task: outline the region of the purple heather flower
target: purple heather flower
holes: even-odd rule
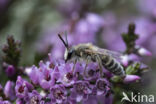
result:
[[[1,98],[0,100],[0,104],[3,104],[3,102]]]
[[[55,85],[51,87],[50,91],[50,95],[51,101],[52,103],[56,103],[61,104],[67,100],[67,91],[64,86],[65,85]]]
[[[99,72],[99,68],[97,63],[89,63],[87,67],[85,73],[84,71],[85,75],[84,75],[86,80],[95,80],[99,77],[100,73]]]
[[[50,61],[46,64],[49,64],[49,66],[52,70],[53,69],[57,66],[62,65],[60,64],[65,64],[65,61],[63,60],[55,60],[51,54],[51,53],[48,54],[49,60]]]
[[[28,100],[26,104],[40,104],[41,102],[42,96],[35,90],[34,90],[30,93],[28,93]]]
[[[41,62],[40,60],[39,67],[41,71],[48,70],[54,69],[50,67],[50,62],[48,60],[45,64],[42,60]]]
[[[73,71],[74,75],[74,79],[75,81],[83,79],[84,78],[83,74],[84,76],[84,69],[85,63],[81,62],[77,62],[75,65],[74,72]]]
[[[16,96],[19,98],[23,98],[27,95],[28,91],[28,90],[25,84],[24,83],[23,79],[19,76],[18,77],[18,78],[16,82],[15,90],[16,92]]]
[[[149,16],[149,14],[155,17],[156,17],[156,9],[155,4],[156,6],[156,1],[154,0],[138,0],[138,4],[137,2],[138,6],[136,7],[139,7],[140,11],[142,11],[144,13],[148,14]]]
[[[1,103],[3,104],[11,104],[11,102],[7,100],[6,100]]]
[[[41,100],[39,104],[49,104],[44,102],[46,101],[43,100]]]
[[[52,59],[62,58],[63,57],[63,53],[65,49],[65,48],[60,39],[59,40],[57,33],[58,35],[58,32],[54,32],[52,31],[51,33],[51,30],[49,30],[50,32],[44,34],[47,34],[47,36],[45,40],[43,36],[43,40],[44,39],[42,43],[45,43],[40,45],[45,45],[41,47],[42,49],[40,50],[46,50],[44,48],[47,43],[48,47],[50,45],[54,46],[52,48],[51,55]],[[71,35],[69,33],[68,35],[68,41],[70,45],[71,41],[71,37],[70,39]]]
[[[58,69],[58,65],[57,67],[56,63],[50,65],[51,61],[49,62],[48,60],[45,65],[42,60],[39,65],[40,65],[38,69],[36,66],[34,66],[31,68],[29,68],[28,74],[32,82],[37,85],[38,83],[42,88],[46,89],[50,89],[50,86],[54,85],[55,81],[59,79],[60,74]]]
[[[34,84],[40,84],[41,87],[45,89],[49,89],[51,85],[52,86],[55,82],[54,79],[57,75],[58,73],[56,71],[57,67],[55,67],[56,65],[56,63],[53,63],[53,66],[50,60],[50,63],[48,60],[45,65],[42,60],[41,62],[40,60],[39,68],[38,68],[35,66],[32,67],[32,69],[30,68],[29,76],[31,80]]]
[[[54,85],[55,82],[54,81],[52,78],[53,77],[52,74],[53,70],[49,68],[49,64],[47,65],[45,64],[41,61],[39,65],[40,65],[39,69],[41,72],[40,71],[39,82],[40,86],[45,89],[50,89],[50,86]]]
[[[97,98],[95,97],[97,96],[92,95],[87,97],[89,98],[88,99],[83,101],[82,104],[97,104],[98,102]]]
[[[94,13],[88,13],[86,17],[86,21],[88,22],[91,27],[90,27],[92,31],[96,32],[95,33],[103,26],[104,26],[104,22],[105,23],[103,18],[99,15]]]
[[[120,35],[121,33],[118,32],[116,28],[112,27],[107,27],[107,26],[103,29],[106,31],[103,31],[102,38],[104,42],[105,45],[106,43],[107,48],[111,50],[120,51],[124,51],[126,48],[124,43]]]
[[[93,42],[95,41],[94,37],[95,38],[96,33],[100,28],[101,27],[102,27],[103,22],[100,17],[99,17],[95,14],[90,14],[92,13],[88,14],[86,18],[84,19],[80,19],[82,20],[78,21],[77,25],[75,26],[75,30],[72,34],[75,36],[72,38],[75,38],[73,39],[78,41],[73,41],[75,42],[73,44],[85,43],[89,42]]]
[[[113,104],[113,96],[111,93],[109,96],[101,95],[95,95],[97,96],[94,95],[90,95],[87,100],[83,101],[82,104]]]
[[[60,76],[60,72],[58,67],[55,67],[55,68],[52,73],[52,81],[53,79],[55,83],[59,80]]]
[[[32,91],[34,88],[34,86],[30,83],[28,81],[24,80],[24,82],[29,91]]]
[[[139,76],[135,75],[126,75],[126,77],[125,77],[123,82],[126,83],[136,82],[137,81],[141,79]]]
[[[95,41],[94,37],[95,39],[96,31],[97,33],[102,26],[103,28],[104,23],[103,19],[99,15],[92,13],[88,13],[86,16],[86,18],[82,18],[82,19],[78,21],[75,27],[75,30],[73,34],[74,36],[75,34],[74,38],[78,41],[74,41],[74,44],[84,43],[89,42],[93,42]]]
[[[137,46],[135,47],[139,50],[137,51],[139,55],[144,56],[151,56],[153,54],[151,52],[146,49],[142,47]]]
[[[112,27],[113,29],[114,25],[116,25],[117,21],[117,19],[114,12],[110,11],[106,12],[105,12],[103,16],[104,22],[104,28],[108,28]]]
[[[72,91],[71,94],[71,99],[77,100],[75,101],[77,102],[81,102],[83,100],[87,100],[88,96],[88,95],[92,93],[90,86],[89,88],[89,83],[86,81],[78,81],[74,83],[73,87],[74,88],[70,90]]]
[[[61,59],[56,60],[56,58],[55,60],[51,54],[50,52],[48,55],[49,59],[50,60],[46,62],[46,65],[49,66],[50,69],[55,69],[55,67],[57,67],[63,64],[65,64],[65,61]]]
[[[33,86],[28,82],[24,80],[19,76],[18,77],[16,83],[15,89],[16,93],[16,96],[19,98],[25,98],[23,97],[27,96],[28,92],[32,90],[33,88]]]
[[[139,58],[137,55],[133,54],[127,55],[129,54],[124,54],[126,55],[121,56],[121,62],[124,66],[128,66],[130,60],[131,61],[138,61],[139,59]]]
[[[101,104],[113,104],[113,94],[108,94],[110,95],[102,95],[96,96],[97,99],[96,100]]]
[[[69,86],[73,84],[74,84],[75,80],[73,69],[73,65],[71,64],[64,64],[66,65],[62,65],[58,67],[60,73],[60,77],[57,82],[61,82],[63,84],[67,86]]]
[[[17,98],[16,100],[16,104],[24,104],[25,103],[24,99]]]
[[[100,79],[102,78],[98,79],[96,83],[96,87],[95,87],[97,95],[103,95],[107,94],[107,93],[110,89],[110,87],[109,82],[105,79]]]
[[[139,35],[139,38],[136,42],[136,44],[143,45],[148,43],[145,42],[149,41],[150,37],[152,37],[152,35],[155,31],[155,28],[156,26],[154,26],[154,22],[153,24],[149,19],[150,18],[140,17],[135,19],[136,28],[135,32]]]
[[[13,65],[9,65],[6,70],[5,70],[7,75],[10,77],[14,76],[16,72],[14,71],[16,71],[14,66]]]
[[[69,97],[67,99],[63,104],[77,104],[75,100],[74,100]]]
[[[121,57],[121,61],[124,66],[127,66],[129,62],[129,56],[127,55],[125,55]]]
[[[78,73],[81,74],[83,74],[84,70],[85,63],[81,62],[78,62],[75,64],[74,75]]]
[[[107,97],[105,97],[104,104],[113,104],[113,94],[111,94]]]
[[[47,31],[43,34],[45,34],[43,38],[42,36],[39,42],[39,45],[37,46],[39,51],[44,53],[45,50],[48,50],[48,47],[51,46],[52,46],[51,54],[52,52],[51,56],[54,60],[55,59],[63,57],[64,45],[63,45],[58,37],[57,33],[58,35],[58,33],[53,31],[50,29],[44,31]],[[45,43],[43,44],[40,43]],[[68,36],[70,36],[69,34]],[[68,39],[69,41],[69,38]]]
[[[32,68],[26,68],[26,72],[29,76],[29,77],[33,83],[34,84],[39,84],[39,80],[40,74],[41,73],[39,69],[35,66],[32,66]]]
[[[7,81],[7,82],[4,88],[4,93],[7,98],[10,98],[10,100],[14,100],[15,98],[14,85],[14,83],[10,81]]]
[[[44,98],[48,95],[47,94],[43,89],[42,91],[41,89],[40,94],[42,97],[43,98]]]

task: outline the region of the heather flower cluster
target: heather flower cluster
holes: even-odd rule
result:
[[[20,76],[17,77],[16,83],[9,81],[6,84],[3,91],[4,91],[4,97],[8,99],[8,98],[12,101],[16,99],[16,104],[69,104],[75,104],[79,102],[84,102],[82,103],[89,102],[94,96],[95,102],[101,95],[104,98],[100,100],[98,101],[105,102],[103,99],[108,99],[110,101],[105,100],[111,104],[112,100],[113,99],[109,99],[112,95],[111,90],[111,84],[109,80],[110,76],[108,75],[101,77],[99,72],[99,68],[97,64],[95,63],[91,63],[87,66],[86,71],[84,71],[85,67],[85,63],[76,63],[74,68],[74,63],[66,63],[62,60],[57,61],[52,59],[51,55],[49,53],[50,60],[44,63],[42,60],[39,64],[39,67],[35,66],[30,67],[25,69],[25,73],[29,76],[30,80],[31,81],[29,81],[25,79]],[[7,103],[5,104],[10,104],[8,100]],[[3,103],[7,101],[4,100],[4,101],[2,100]],[[2,86],[1,89],[2,91]]]
[[[26,68],[26,72],[28,75],[31,81],[33,86],[38,89],[39,88],[41,89],[38,91],[31,86],[30,85],[28,86],[26,82],[24,82],[19,76],[16,82],[16,88],[15,86],[16,91],[16,95],[18,95],[19,100],[25,101],[32,101],[32,99],[27,99],[28,96],[29,98],[29,93],[37,92],[38,93],[38,97],[33,101],[39,102],[55,104],[55,103],[62,104],[74,104],[80,102],[84,102],[82,103],[89,101],[90,97],[95,96],[93,97],[97,98],[102,95],[103,97],[104,95],[106,99],[113,95],[111,95],[111,84],[108,79],[109,77],[108,75],[101,77],[100,74],[98,65],[95,63],[91,63],[87,66],[86,71],[84,71],[85,67],[85,63],[77,63],[76,62],[75,67],[73,63],[66,63],[62,60],[57,61],[52,59],[51,55],[49,53],[50,60],[44,63],[42,60],[39,64],[39,67],[33,66],[30,68]],[[46,99],[50,99],[47,102]],[[37,96],[36,94],[33,96]],[[103,103],[102,99],[101,100]]]

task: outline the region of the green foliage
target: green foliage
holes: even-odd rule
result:
[[[122,36],[124,42],[125,42],[127,48],[125,52],[125,53],[129,54],[133,52],[134,52],[135,48],[135,41],[140,37],[136,34],[135,33],[135,24],[131,23],[130,25],[129,23],[128,32],[127,33],[123,33]]]
[[[15,41],[13,37],[14,36],[8,36],[7,40],[7,44],[4,45],[3,49],[2,49],[5,55],[3,57],[3,61],[8,64],[10,65],[14,65],[12,66],[17,67],[19,63],[21,52],[21,47],[20,49],[21,43],[19,41]]]

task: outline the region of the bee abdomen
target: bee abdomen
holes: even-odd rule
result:
[[[103,63],[102,63],[105,68],[111,72],[116,75],[122,76],[126,75],[125,74],[124,70],[122,66],[119,62],[116,62],[118,61],[109,56],[106,56],[104,60],[103,58]]]
[[[116,74],[114,75],[125,76],[125,72],[122,65],[121,64],[117,62],[116,65],[117,63],[117,67],[112,70],[112,73]]]

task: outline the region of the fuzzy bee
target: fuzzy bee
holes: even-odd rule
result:
[[[119,54],[115,52],[109,50],[103,49],[93,45],[90,43],[79,44],[75,46],[69,47],[67,39],[67,34],[66,36],[66,40],[65,42],[63,38],[62,38],[60,34],[58,34],[59,37],[65,46],[66,48],[66,50],[64,54],[64,58],[66,62],[69,61],[74,61],[76,63],[78,61],[82,61],[80,60],[86,61],[86,66],[87,66],[89,62],[97,62],[99,65],[100,69],[100,73],[102,73],[102,69],[103,67],[111,72],[116,75],[123,77],[125,76],[125,72],[122,65],[120,63],[117,59],[119,58]]]

